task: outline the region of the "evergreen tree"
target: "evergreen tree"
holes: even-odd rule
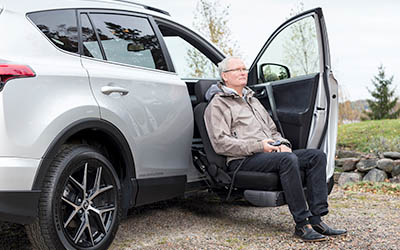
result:
[[[381,65],[378,69],[378,75],[373,78],[372,82],[375,88],[374,90],[367,89],[374,99],[372,100],[367,100],[369,106],[370,112],[364,112],[368,117],[373,120],[388,119],[394,119],[400,116],[400,109],[395,110],[395,107],[398,101],[398,97],[394,97],[395,90],[390,88],[394,78],[392,75],[388,80],[386,77],[384,67]]]

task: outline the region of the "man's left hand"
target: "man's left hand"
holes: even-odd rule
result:
[[[283,144],[279,146],[280,150],[280,152],[292,152],[291,148],[290,148],[287,146]]]

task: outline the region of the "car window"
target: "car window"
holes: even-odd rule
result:
[[[103,57],[97,38],[92,25],[87,14],[81,14],[81,20],[82,38],[83,52],[85,56],[97,58],[99,59],[103,59]]]
[[[52,11],[46,11],[31,13],[27,15],[35,24],[50,40],[54,45],[64,50],[75,53],[78,53],[78,32],[76,14],[75,10],[56,10]]]
[[[271,81],[315,73],[319,72],[319,61],[318,41],[315,21],[313,17],[309,16],[288,26],[279,33],[270,44],[258,62],[257,67],[260,72],[260,76],[263,75],[264,79],[259,79],[259,81]]]
[[[175,70],[181,78],[209,78],[213,79],[218,77],[218,70],[215,64],[201,52],[198,49],[178,35],[172,36],[164,36],[164,39],[174,65]]]
[[[162,34],[176,72],[181,78],[214,79],[219,78],[217,66],[204,54],[204,47],[203,50],[198,49],[201,45],[199,44],[200,38],[197,38],[195,34],[187,30],[181,30],[173,24],[159,23],[159,28]]]
[[[90,14],[91,21],[93,22],[101,42],[107,60],[132,65],[163,70],[167,70],[167,66],[158,40],[149,22],[146,18],[126,15],[112,14]]]

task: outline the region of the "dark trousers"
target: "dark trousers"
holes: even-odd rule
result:
[[[326,166],[327,162],[325,152],[315,149],[302,149],[295,150],[291,153],[286,152],[258,153],[246,158],[239,170],[262,172],[275,172],[279,174],[281,183],[289,209],[296,223],[302,222],[307,218],[313,216],[322,216],[328,213],[326,173]],[[242,160],[234,160],[228,165],[231,171],[237,168]],[[306,191],[304,195],[300,171],[304,171]]]

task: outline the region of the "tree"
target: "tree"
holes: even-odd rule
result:
[[[233,40],[231,36],[231,31],[228,26],[230,5],[225,6],[221,6],[220,2],[216,0],[199,0],[194,16],[193,26],[203,35],[207,38],[227,55],[239,55],[239,48],[236,41]],[[191,69],[193,69],[192,76],[197,77],[201,77],[204,75],[211,75],[218,76],[216,68],[208,63],[208,59],[200,52],[194,48],[188,49],[187,60]]]
[[[369,106],[370,112],[364,112],[369,118],[373,120],[388,119],[394,119],[400,116],[400,110],[395,108],[398,101],[398,97],[394,97],[395,90],[390,88],[394,78],[393,76],[387,79],[385,73],[383,65],[378,68],[378,75],[373,78],[372,82],[375,88],[373,91],[367,88],[370,93],[374,99],[372,100],[368,99],[367,101]]]

